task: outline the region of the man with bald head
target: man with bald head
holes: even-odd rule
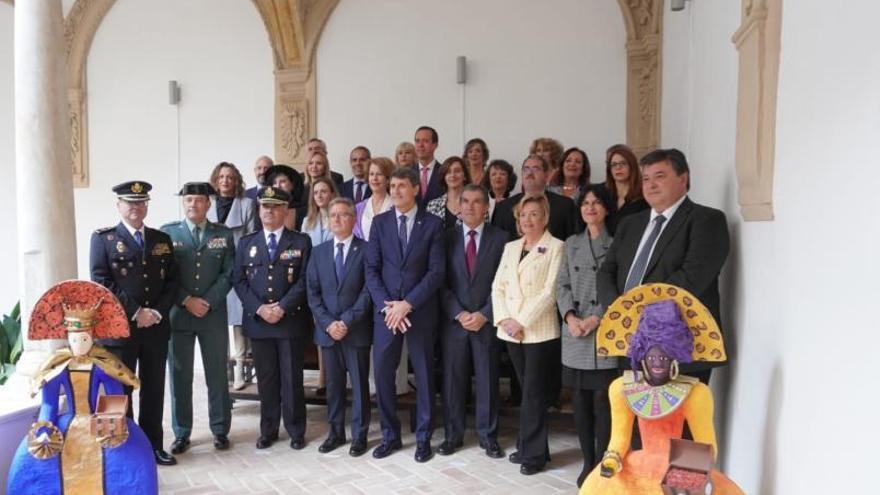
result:
[[[256,181],[255,185],[245,191],[245,196],[256,202],[256,198],[258,189],[265,184],[265,172],[274,165],[273,159],[265,155],[261,155],[256,160],[254,166],[254,173]]]

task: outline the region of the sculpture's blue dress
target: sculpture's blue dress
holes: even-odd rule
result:
[[[90,370],[72,371],[68,367],[44,383],[42,390],[42,403],[39,419],[52,422],[64,434],[65,446],[59,454],[40,460],[29,452],[27,436],[20,444],[11,465],[7,489],[9,494],[69,495],[73,493],[136,494],[152,495],[158,493],[157,473],[151,445],[144,433],[131,418],[127,418],[128,439],[116,447],[101,446],[89,431],[90,415],[94,411],[100,389],[107,395],[120,395],[124,393],[122,384],[95,364]],[[63,387],[68,398],[66,411],[59,415],[59,396]],[[77,398],[87,398],[88,404],[77,404]],[[82,484],[82,480],[91,478],[89,482]],[[71,465],[63,465],[63,458]]]

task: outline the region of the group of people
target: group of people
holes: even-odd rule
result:
[[[253,166],[257,186],[245,190],[241,172],[232,163],[218,163],[207,182],[186,183],[180,191],[186,218],[155,229],[144,226],[151,185],[135,180],[114,187],[121,223],[94,232],[91,242],[91,278],[111,290],[124,306],[132,330],[127,338],[99,342],[140,376],[139,422],[152,446],[157,464],[169,465],[190,446],[194,344],[198,339],[208,388],[210,425],[216,449],[227,449],[232,414],[225,366],[230,355],[235,361],[233,388],[244,387],[244,356],[252,352],[260,401],[260,434],[255,446],[263,450],[277,441],[282,423],[296,451],[305,447],[306,414],[303,375],[304,348],[311,338],[320,349],[330,431],[318,450],[324,454],[348,443],[345,426],[346,388],[352,388],[349,454],[356,457],[366,453],[371,411],[369,389],[371,358],[382,437],[372,456],[381,459],[402,448],[397,406],[398,371],[405,342],[416,388],[416,462],[431,460],[435,396],[440,391],[445,436],[435,452],[449,456],[464,444],[468,393],[473,392],[478,443],[492,459],[506,455],[497,440],[500,354],[508,354],[521,396],[516,450],[507,457],[527,476],[541,471],[550,459],[545,412],[557,401],[562,385],[570,389],[584,462],[578,485],[606,453],[611,430],[608,388],[627,365],[599,350],[595,334],[607,307],[624,292],[645,283],[662,282],[686,289],[704,303],[720,323],[718,277],[730,247],[724,213],[689,200],[690,170],[683,152],[658,148],[639,159],[627,145],[614,145],[605,152],[606,181],[593,185],[587,153],[578,148],[564,149],[555,139],[536,139],[517,172],[506,160],[489,160],[489,149],[482,139],[470,139],[461,155],[437,161],[438,132],[424,125],[415,132],[413,144],[401,143],[392,159],[373,156],[361,145],[350,152],[351,180],[331,171],[324,142],[309,140],[305,174],[263,156]],[[170,374],[174,441],[169,455],[163,448],[162,418],[166,357]],[[708,384],[713,363],[682,365],[682,370]],[[233,327],[232,349],[226,332]]]

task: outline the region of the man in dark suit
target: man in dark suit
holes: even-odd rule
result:
[[[514,217],[514,208],[526,195],[534,197],[544,194],[547,198],[550,206],[550,216],[548,228],[551,234],[558,239],[564,241],[571,235],[577,233],[579,213],[576,204],[569,198],[546,190],[549,165],[540,155],[529,155],[522,164],[522,182],[524,192],[514,195],[497,205],[493,214],[492,224],[498,227],[504,229],[514,238],[519,238],[516,219]]]
[[[284,228],[284,221],[288,213],[289,193],[273,185],[259,189],[258,198],[263,229],[241,238],[236,253],[233,274],[233,285],[243,305],[243,328],[245,335],[251,339],[261,407],[260,436],[256,443],[258,449],[269,448],[278,437],[279,422],[283,419],[284,426],[290,437],[290,447],[298,451],[305,446],[306,411],[303,383],[304,348],[311,333],[311,316],[307,305],[305,272],[311,248],[309,236]]]
[[[433,427],[434,370],[433,365],[435,339],[439,317],[439,291],[443,284],[445,268],[443,229],[440,219],[416,205],[420,179],[412,168],[400,168],[391,173],[390,192],[395,208],[374,217],[366,259],[366,281],[374,306],[374,350],[375,378],[383,440],[373,452],[374,458],[383,458],[401,448],[400,422],[397,416],[397,401],[395,377],[405,336],[415,377],[417,391],[416,462],[427,462],[433,455],[430,443]]]
[[[424,209],[428,202],[442,195],[440,184],[439,172],[440,164],[436,159],[434,154],[439,142],[438,132],[431,127],[423,126],[417,129],[414,138],[417,162],[411,167],[419,179],[419,192],[418,205],[420,209]]]
[[[262,155],[256,159],[254,166],[255,185],[245,190],[245,196],[255,201],[257,196],[258,189],[264,185],[267,185],[265,175],[267,170],[275,164],[269,156]]]
[[[350,152],[350,162],[352,173],[352,178],[342,184],[341,189],[341,196],[351,199],[356,204],[370,197],[372,192],[368,184],[367,172],[371,157],[369,149],[363,146],[357,146]]]
[[[718,286],[718,277],[729,252],[729,237],[725,214],[721,211],[694,203],[687,196],[689,185],[689,168],[684,154],[676,149],[658,149],[641,158],[642,186],[643,194],[651,209],[626,217],[618,226],[612,243],[597,277],[598,296],[602,305],[607,307],[621,294],[642,283],[663,282],[681,287],[692,293],[706,305],[720,325],[720,296]],[[697,377],[707,385],[711,374],[711,368],[709,364],[694,363],[682,366],[681,372]]]
[[[172,426],[175,436],[171,449],[172,454],[181,454],[189,448],[193,422],[192,397],[194,353],[197,338],[204,369],[209,401],[208,405],[210,428],[214,436],[214,447],[219,450],[229,449],[228,435],[231,423],[231,407],[226,370],[228,350],[226,297],[230,290],[234,255],[234,239],[232,231],[224,225],[207,221],[207,213],[211,205],[210,197],[216,195],[214,188],[207,182],[186,183],[178,194],[182,197],[185,219],[163,225],[161,230],[169,235],[173,242],[175,259],[179,268],[179,281],[178,290],[170,313],[171,333],[169,364],[172,398]]]
[[[505,454],[497,443],[499,386],[498,355],[499,347],[493,320],[491,292],[493,280],[506,243],[510,240],[509,234],[484,222],[489,206],[489,197],[484,188],[471,183],[464,188],[460,199],[462,226],[446,231],[446,280],[444,289],[441,337],[443,356],[443,404],[445,427],[445,440],[436,450],[442,455],[450,455],[463,444],[467,398],[472,368],[475,376],[476,408],[475,421],[480,445],[489,457],[500,458]]]
[[[146,227],[144,221],[148,210],[149,192],[153,186],[143,181],[133,181],[120,184],[112,189],[118,196],[117,207],[122,221],[114,227],[99,229],[92,234],[90,246],[90,279],[110,289],[123,305],[130,323],[130,336],[124,339],[106,339],[99,342],[120,359],[131,370],[137,370],[140,381],[138,423],[152,444],[155,459],[158,465],[174,465],[177,461],[163,449],[163,435],[162,424],[166,360],[170,335],[169,312],[177,291],[177,268],[174,258],[172,242],[168,235],[158,230]],[[126,386],[126,393],[130,396],[132,390]]]
[[[316,246],[309,263],[307,274],[308,301],[316,322],[314,334],[315,343],[320,347],[326,384],[327,411],[330,428],[328,436],[318,450],[323,453],[331,452],[345,443],[346,369],[352,386],[352,420],[351,427],[352,443],[348,454],[356,458],[366,452],[368,427],[370,422],[369,377],[369,354],[372,341],[372,304],[365,284],[364,257],[367,243],[353,235],[356,214],[354,204],[349,198],[335,198],[329,205],[330,230],[335,234],[333,241]]]

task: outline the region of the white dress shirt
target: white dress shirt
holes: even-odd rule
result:
[[[676,211],[687,197],[687,195],[683,195],[679,200],[662,212],[658,212],[651,208],[649,221],[640,241],[639,246],[636,252],[636,258],[633,259],[633,264],[647,241],[654,226],[654,222],[657,217],[662,214],[665,218],[659,234],[654,241],[654,244],[650,248],[649,254],[647,259],[650,261],[657,242],[665,229],[669,224]],[[632,269],[632,264],[628,272],[627,279],[630,276]]]

